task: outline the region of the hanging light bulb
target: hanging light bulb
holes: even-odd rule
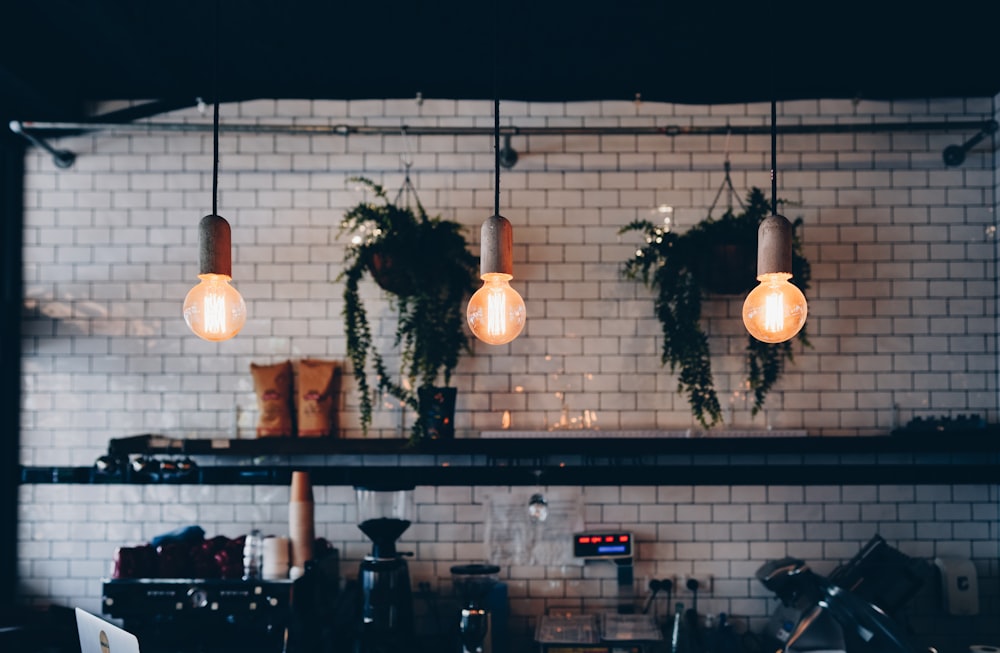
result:
[[[776,106],[773,100],[771,104],[772,190],[772,214],[762,221],[758,230],[758,251],[757,278],[759,285],[751,291],[744,302],[742,314],[744,324],[751,336],[765,343],[778,343],[787,341],[799,333],[805,323],[808,311],[806,299],[801,290],[791,283],[793,232],[791,224],[788,219],[776,213]]]
[[[758,276],[760,283],[748,296],[744,303],[743,314],[744,324],[751,335],[762,342],[779,343],[791,339],[801,330],[805,323],[807,315],[807,302],[801,290],[789,281],[792,275],[785,273],[775,273]]]
[[[493,215],[484,222],[481,233],[481,278],[484,282],[483,286],[471,296],[467,310],[467,321],[474,335],[487,344],[498,345],[509,343],[519,335],[523,329],[526,317],[526,306],[520,294],[509,285],[512,276],[512,228],[509,221],[502,216]]]
[[[790,282],[793,274],[779,270],[791,270],[792,229],[788,220],[781,215],[771,215],[761,222],[758,233],[758,277],[759,285],[750,292],[743,305],[743,322],[751,336],[763,342],[778,343],[791,339],[803,328],[807,315],[807,302],[801,290]]]
[[[227,221],[217,214],[218,182],[218,164],[219,102],[216,98],[214,109],[214,128],[213,135],[214,155],[213,178],[213,213],[202,218],[199,224],[199,243],[200,283],[189,291],[183,304],[183,316],[187,325],[196,336],[209,341],[223,341],[234,337],[244,326],[247,316],[246,305],[242,296],[230,283],[232,279],[231,230]]]
[[[246,320],[246,305],[240,293],[230,284],[231,278],[225,275],[211,274],[198,275],[202,281],[187,294],[184,305],[184,318],[189,327],[197,336],[210,341],[220,341],[232,338],[242,329]]]
[[[222,341],[234,337],[245,325],[247,314],[246,305],[240,293],[231,285],[231,240],[229,223],[218,215],[207,215],[200,221],[199,229],[201,272],[198,276],[201,282],[189,291],[184,302],[183,313],[186,324],[197,336],[210,341]]]
[[[494,122],[495,154],[495,213],[483,223],[481,231],[481,278],[484,282],[483,286],[471,296],[467,309],[467,321],[474,336],[487,344],[500,345],[508,343],[515,339],[523,330],[526,318],[526,309],[524,301],[518,292],[508,285],[513,276],[513,230],[509,221],[499,214],[499,100],[495,100]]]

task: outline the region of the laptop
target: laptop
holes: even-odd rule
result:
[[[77,607],[75,611],[81,653],[139,653],[139,644],[137,638],[132,634]]]

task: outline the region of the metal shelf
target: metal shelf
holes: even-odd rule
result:
[[[712,435],[699,437],[616,437],[610,431],[607,437],[550,437],[549,432],[538,432],[536,436],[505,438],[466,438],[414,441],[402,439],[277,438],[241,439],[176,439],[148,434],[110,440],[109,455],[153,455],[157,454],[239,456],[358,455],[481,455],[493,458],[523,458],[564,454],[591,457],[620,457],[653,455],[746,454],[894,454],[1000,452],[1000,429],[989,428],[941,433],[900,431],[890,436],[729,437]]]
[[[991,484],[996,482],[1000,465],[993,461],[979,464],[839,464],[729,465],[594,465],[582,467],[551,467],[406,466],[322,467],[299,466],[293,469],[309,471],[313,485],[366,485],[389,478],[405,484],[436,486],[608,486],[691,485],[861,485],[884,484]],[[132,476],[118,477],[102,475],[87,467],[22,467],[21,484],[152,484],[175,485],[289,485],[292,468],[287,466],[236,467],[220,466],[203,468],[189,475],[160,479]]]
[[[317,485],[356,485],[392,478],[417,485],[452,486],[501,485],[513,486],[638,485],[834,485],[911,483],[994,484],[1000,471],[1000,443],[993,428],[959,433],[899,433],[892,436],[840,437],[554,438],[540,432],[539,438],[476,438],[414,442],[398,439],[329,439],[183,440],[146,435],[112,440],[108,447],[113,473],[90,467],[22,467],[21,483],[289,485],[292,470],[308,470]],[[172,459],[189,456],[196,463],[184,473],[138,472],[128,463],[138,457]]]

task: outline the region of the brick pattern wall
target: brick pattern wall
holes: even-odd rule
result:
[[[365,197],[346,179],[362,173],[394,190],[402,185],[402,159],[409,158],[420,199],[430,212],[461,222],[475,244],[480,222],[493,211],[491,138],[458,136],[292,136],[223,133],[220,211],[233,225],[235,284],[247,299],[251,318],[237,339],[217,345],[190,336],[179,314],[184,295],[197,279],[197,222],[211,207],[211,135],[131,132],[74,137],[59,143],[80,155],[71,171],[56,170],[45,153],[29,152],[26,197],[23,464],[89,466],[111,438],[149,431],[181,437],[251,436],[256,415],[248,364],[311,357],[344,360],[341,287],[335,280],[345,253],[336,226],[344,210]],[[761,415],[751,418],[741,391],[743,331],[738,318],[741,298],[717,298],[705,305],[716,379],[729,427],[805,428],[822,435],[882,433],[914,416],[974,414],[998,419],[995,262],[996,152],[981,145],[957,169],[943,166],[940,152],[969,134],[892,133],[780,136],[778,143],[779,195],[796,203],[784,213],[804,218],[805,253],[813,268],[808,329],[813,347],[798,353]],[[475,347],[452,380],[460,389],[457,422],[460,436],[498,428],[505,410],[518,430],[540,430],[590,408],[602,430],[694,427],[674,375],[659,365],[659,329],[649,291],[618,276],[637,243],[617,229],[661,204],[672,205],[679,230],[703,218],[721,183],[728,151],[736,189],[769,188],[767,136],[602,136],[515,136],[519,163],[501,176],[501,209],[515,226],[515,283],[527,300],[529,320],[522,338],[502,348]],[[629,526],[640,536],[640,576],[709,569],[719,579],[709,609],[762,619],[774,604],[750,579],[757,564],[785,553],[807,558],[824,571],[851,556],[875,531],[916,556],[959,555],[974,558],[988,589],[984,607],[996,622],[997,487],[944,487],[929,486],[786,488],[584,488],[587,525]],[[94,610],[114,545],[138,542],[180,524],[199,523],[209,532],[236,535],[259,523],[283,531],[285,490],[267,487],[88,487],[39,485],[22,488],[21,562],[25,600],[79,603]],[[490,126],[490,102],[382,101],[259,101],[222,107],[222,123]],[[709,107],[611,102],[548,105],[504,102],[503,123],[524,126],[767,125],[769,106],[762,104]],[[487,489],[421,488],[420,505],[443,507],[450,519],[417,524],[411,533],[418,552],[411,569],[417,578],[439,581],[451,560],[481,557],[478,505]],[[805,101],[779,104],[779,124],[978,120],[997,116],[992,99],[893,102]],[[507,569],[519,625],[548,606],[599,604],[614,595],[611,570],[590,565],[583,569]],[[365,549],[350,515],[353,500],[345,488],[320,488],[320,530],[355,561]],[[397,437],[413,417],[385,404],[376,413],[374,436]],[[359,437],[356,396],[348,374],[339,406],[342,435]],[[383,344],[391,337],[392,319],[386,298],[371,286],[365,290]],[[163,119],[209,122],[192,110]],[[943,620],[937,632],[959,632],[964,624]]]

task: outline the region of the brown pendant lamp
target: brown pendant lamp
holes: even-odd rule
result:
[[[801,290],[790,282],[792,271],[793,228],[788,219],[777,213],[776,144],[776,102],[771,100],[771,214],[760,223],[758,231],[758,251],[757,280],[761,283],[750,292],[744,303],[742,312],[744,324],[751,336],[765,343],[780,343],[791,339],[803,328],[807,315],[807,302]]]
[[[500,154],[499,99],[494,100],[494,133],[495,173],[494,214],[483,222],[481,233],[481,278],[484,284],[470,299],[467,309],[467,321],[473,334],[480,340],[491,345],[507,344],[516,338],[523,330],[526,318],[526,310],[524,301],[518,292],[508,285],[513,278],[513,231],[510,221],[500,215]]]
[[[218,214],[219,131],[218,60],[219,37],[215,34],[215,83],[216,89],[213,119],[213,150],[212,213],[202,218],[199,224],[199,239],[200,283],[189,291],[183,304],[183,316],[190,330],[201,338],[210,341],[223,341],[234,337],[244,326],[247,316],[247,309],[243,297],[230,283],[232,279],[231,229],[229,223]],[[216,33],[219,25],[219,7],[216,3]]]

